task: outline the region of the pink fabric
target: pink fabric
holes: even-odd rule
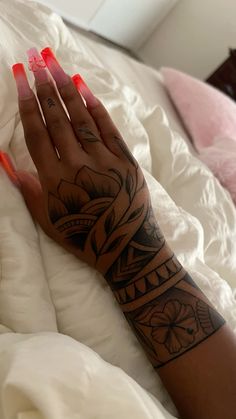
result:
[[[223,136],[231,138],[236,141],[236,104],[228,97],[209,85],[181,72],[170,68],[162,68],[161,71],[164,77],[164,82],[169,94],[177,109],[181,117],[186,128],[191,136],[197,150],[210,145],[214,142],[214,138]]]
[[[219,91],[203,82],[176,70],[169,68],[162,68],[162,73],[164,77],[164,83],[174,104],[182,118],[183,122],[191,137],[199,154],[200,159],[209,167],[225,188],[227,188],[236,204],[236,104],[229,98]]]

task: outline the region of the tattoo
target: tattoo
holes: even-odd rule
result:
[[[138,165],[132,154],[122,139],[117,136],[114,136],[114,139],[117,140],[117,144],[118,144],[121,150],[124,154],[131,164],[137,168],[138,166]]]
[[[54,106],[56,106],[56,105],[53,99],[52,98],[48,98],[47,101],[48,107],[50,108]]]
[[[41,69],[46,67],[46,64],[42,58],[38,56],[34,55],[35,56],[31,56],[28,61],[28,67],[30,71],[35,72],[36,72]]]
[[[225,323],[224,319],[210,306],[199,289],[197,288],[187,273],[176,284],[163,292],[161,288],[165,288],[163,283],[158,286],[156,295],[153,299],[141,308],[125,314],[128,320],[132,324],[137,336],[141,342],[150,358],[155,368],[159,368],[196,346],[213,334]]]
[[[87,140],[85,141],[92,143],[97,142],[101,142],[101,141],[90,129],[86,128],[79,128],[78,131],[79,136],[82,136],[83,140]]]
[[[51,221],[59,232],[63,234],[64,238],[73,245],[84,251],[85,243],[88,238],[89,233],[93,230],[93,226],[99,221],[101,216],[111,205],[120,190],[120,185],[117,180],[109,175],[102,174],[95,171],[84,165],[78,172],[73,183],[63,180],[60,183],[57,189],[57,196],[49,192],[48,204],[49,208],[49,213]],[[96,243],[96,236],[93,231],[93,250],[96,257],[98,253],[98,247]]]
[[[56,192],[48,194],[48,209],[51,222],[65,241],[85,255],[90,264],[103,273],[115,295],[125,315],[145,349],[154,367],[159,368],[196,346],[213,334],[224,324],[224,320],[212,307],[201,291],[185,271],[175,256],[167,247],[165,240],[153,214],[148,191],[143,175],[132,156],[130,156],[123,142],[119,139],[119,144],[130,164],[125,173],[111,167],[106,173],[98,172],[85,165],[77,173],[73,182],[61,180]],[[96,137],[86,128],[83,132],[89,142]]]

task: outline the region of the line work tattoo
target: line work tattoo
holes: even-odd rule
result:
[[[47,101],[48,107],[50,108],[54,106],[56,106],[55,102],[52,98],[48,98]]]
[[[82,139],[87,141],[88,142],[93,143],[97,142],[101,142],[101,140],[89,129],[85,127],[78,129],[78,133],[79,137],[82,137]]]
[[[72,183],[62,179],[58,185],[56,193],[48,193],[48,209],[51,222],[65,241],[76,248],[82,254],[86,254],[88,262],[104,275],[115,295],[128,321],[133,328],[155,368],[159,368],[193,348],[213,334],[224,324],[224,320],[214,309],[168,247],[154,216],[147,187],[142,172],[121,139],[115,138],[130,167],[122,171],[112,167],[103,174],[85,165],[78,170]],[[87,142],[100,141],[86,128],[82,132]]]

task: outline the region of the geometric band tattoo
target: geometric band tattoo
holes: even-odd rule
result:
[[[142,172],[122,140],[116,138],[117,144],[126,159],[129,169],[123,172],[113,167],[103,173],[85,165],[78,170],[72,182],[61,180],[55,193],[48,193],[48,208],[50,220],[53,226],[70,245],[76,247],[81,254],[86,254],[87,261],[104,275],[123,311],[125,316],[135,332],[155,368],[159,368],[193,348],[214,333],[224,324],[224,320],[211,305],[168,247],[154,216],[147,187]],[[88,141],[92,143],[96,141],[96,137],[89,132]]]

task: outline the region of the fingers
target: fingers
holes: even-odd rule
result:
[[[18,88],[20,111],[28,148],[38,169],[48,165],[48,156],[50,156],[50,162],[54,163],[58,162],[58,157],[55,151],[54,145],[58,152],[61,160],[78,160],[79,156],[83,160],[83,152],[100,155],[107,149],[120,158],[124,158],[135,165],[135,160],[129,150],[112,120],[102,103],[96,98],[83,80],[79,75],[73,76],[73,83],[70,78],[59,65],[50,48],[45,48],[41,53],[46,64],[56,82],[58,90],[69,114],[70,120],[63,107],[60,99],[44,67],[44,62],[34,47],[28,51],[29,65],[34,74],[36,82],[37,94],[46,123],[46,128],[36,99],[30,88],[22,65],[15,65],[13,69]],[[79,147],[78,139],[81,144],[83,149]],[[41,138],[40,142],[35,140]],[[45,166],[45,156],[47,161]]]
[[[72,79],[75,85],[78,90],[84,98],[86,102],[87,107],[97,126],[100,132],[102,138],[108,149],[112,152],[119,157],[127,158],[131,164],[137,165],[135,160],[114,123],[111,118],[109,114],[103,104],[94,96],[92,92],[79,74],[77,74],[72,77]]]
[[[41,115],[38,104],[33,92],[30,88],[26,75],[23,64],[19,63],[12,67],[18,91],[19,99],[19,109],[24,131],[26,143],[32,158],[38,170],[45,172],[48,170],[48,160],[52,169],[58,161],[57,157]]]
[[[93,119],[87,109],[80,94],[78,92],[70,78],[63,70],[50,48],[46,48],[41,51],[41,54],[47,66],[57,85],[58,90],[63,100],[68,111],[73,129],[76,136],[78,138],[86,152],[91,153],[101,152],[101,146],[104,147],[96,125]]]
[[[35,79],[38,98],[42,109],[49,134],[55,146],[59,153],[61,160],[69,160],[73,156],[79,152],[79,147],[71,125],[57,93],[53,85],[45,68],[45,65],[36,48],[31,48],[27,52],[30,68],[33,72]]]

